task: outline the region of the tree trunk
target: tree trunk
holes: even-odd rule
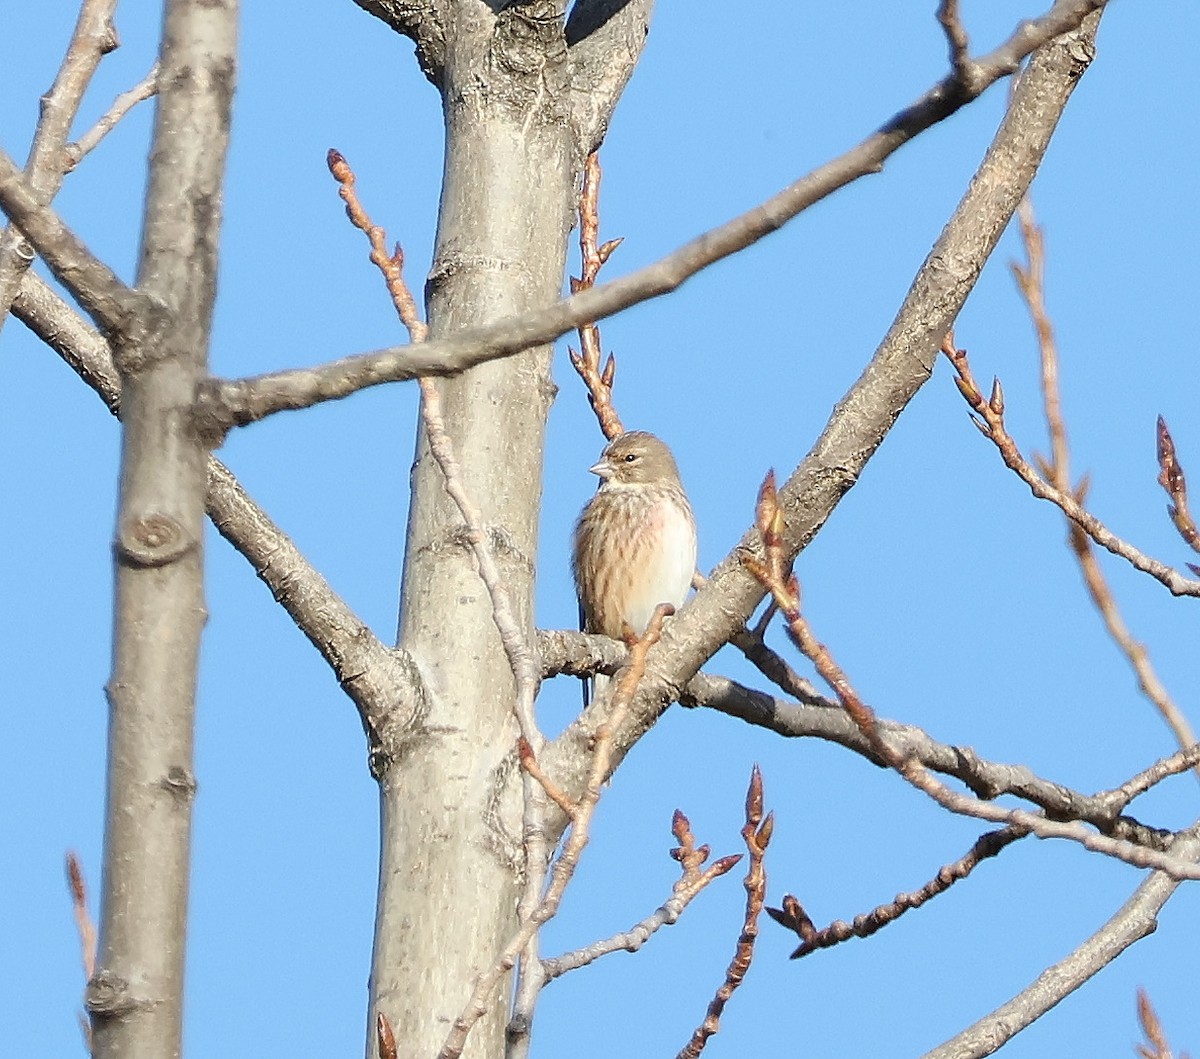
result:
[[[514,682],[460,520],[422,433],[417,440],[398,639],[414,660],[427,686],[425,714],[380,757],[382,849],[368,1053],[374,1057],[376,1013],[388,1015],[402,1056],[435,1056],[480,971],[490,965],[514,928],[522,863],[519,806],[502,795],[515,760]],[[447,140],[436,252],[426,292],[433,336],[550,303],[560,296],[581,156],[567,119],[568,86],[562,19],[534,20],[530,7],[494,13],[483,3],[460,6],[448,33],[441,82]],[[439,382],[447,426],[462,463],[466,487],[484,513],[494,551],[521,620],[530,633],[545,423],[554,388],[550,375],[551,347],[540,347]],[[467,1056],[502,1056],[506,1006],[499,996],[472,1033]]]
[[[236,63],[237,0],[171,0],[166,6],[160,58],[163,77],[157,107],[138,276],[138,291],[154,300],[137,327],[115,337],[115,359],[121,378],[122,441],[120,495],[114,550],[116,564],[113,674],[110,683],[109,757],[99,958],[85,998],[92,1021],[92,1054],[98,1059],[168,1059],[180,1055],[192,806],[195,790],[193,742],[198,651],[205,618],[203,560],[207,448],[192,428],[191,412],[198,383],[206,377],[211,320],[216,284],[221,195]]]

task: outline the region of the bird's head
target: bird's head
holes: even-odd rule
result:
[[[605,448],[599,461],[588,470],[601,478],[601,486],[646,484],[679,483],[678,469],[669,447],[655,435],[642,431],[630,431],[618,436]]]

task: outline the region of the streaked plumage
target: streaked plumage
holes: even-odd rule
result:
[[[653,434],[635,430],[619,436],[606,447],[599,462],[589,470],[602,478],[597,493],[582,511],[573,535],[573,568],[583,630],[620,639],[626,624],[638,635],[644,632],[657,605],[664,602],[680,607],[687,595],[695,568],[697,549],[695,522],[670,448]],[[594,691],[598,695],[609,679],[601,675],[595,678]]]

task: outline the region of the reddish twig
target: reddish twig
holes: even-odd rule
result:
[[[1188,504],[1186,480],[1183,469],[1178,460],[1175,444],[1163,416],[1158,416],[1156,425],[1157,455],[1160,472],[1157,480],[1172,500],[1167,509],[1171,520],[1186,543],[1195,551],[1200,552],[1200,530],[1191,516]],[[1200,566],[1188,563],[1190,569],[1200,576]]]
[[[601,371],[602,352],[599,328],[595,322],[580,324],[577,330],[581,345],[581,354],[569,349],[571,363],[588,388],[590,402],[605,436],[610,440],[626,431],[612,403],[612,393],[616,367],[615,357],[610,354]],[[621,237],[598,245],[599,222],[598,205],[601,170],[598,153],[594,152],[587,158],[579,208],[580,226],[581,277],[570,280],[572,294],[593,288],[602,267],[621,242]]]
[[[1083,505],[1086,494],[1086,480],[1072,486],[1069,462],[1069,446],[1059,384],[1059,361],[1053,326],[1044,299],[1045,250],[1041,228],[1037,225],[1029,198],[1023,200],[1018,211],[1020,231],[1026,254],[1026,265],[1012,264],[1012,271],[1036,331],[1040,355],[1043,403],[1051,444],[1050,458],[1038,460],[1039,470],[1050,486]],[[1197,741],[1190,724],[1157,675],[1145,646],[1134,637],[1125,623],[1089,537],[1079,523],[1068,519],[1068,541],[1079,565],[1087,590],[1111,637],[1134,671],[1141,692],[1161,715],[1181,747],[1189,747]],[[1160,463],[1162,449],[1160,432]]]
[[[697,1059],[711,1037],[718,1032],[721,1016],[728,1001],[744,979],[752,961],[758,932],[758,919],[764,905],[767,881],[764,864],[765,853],[773,832],[773,813],[763,814],[763,787],[761,773],[757,765],[753,767],[745,804],[745,822],[741,833],[749,854],[749,863],[744,885],[747,894],[744,919],[733,959],[727,968],[725,980],[710,1003],[703,1021],[694,1032],[688,1043],[678,1054],[677,1059]]]
[[[669,853],[681,866],[681,875],[673,887],[671,897],[653,913],[626,931],[590,945],[543,961],[543,970],[547,981],[588,964],[605,955],[618,951],[636,952],[661,928],[676,923],[689,903],[714,880],[728,873],[741,859],[741,855],[730,855],[717,860],[705,870],[701,870],[711,852],[707,845],[697,847],[688,818],[677,809],[673,816],[672,831],[679,845]]]
[[[401,246],[397,243],[392,253],[387,251],[385,230],[371,220],[356,192],[356,176],[344,156],[334,148],[327,152],[327,166],[339,186],[339,195],[346,205],[347,215],[352,224],[366,235],[371,247],[370,260],[381,272],[399,318],[407,330],[413,343],[425,342],[428,337],[428,328],[422,319],[402,273],[404,257]]]
[[[1194,862],[1099,834],[1076,821],[1047,820],[1044,815],[1017,809],[1009,810],[951,790],[924,766],[910,748],[890,742],[877,724],[874,712],[863,702],[826,647],[818,642],[799,610],[799,586],[793,574],[785,583],[771,577],[772,563],[747,554],[742,556],[744,564],[774,597],[787,621],[787,634],[835,692],[840,703],[877,756],[905,780],[951,812],[1018,828],[1042,838],[1064,838],[1138,867],[1159,869],[1176,879],[1200,879],[1200,867]],[[778,507],[772,474],[767,475],[759,500],[759,530],[765,539]],[[993,403],[1002,406],[1002,399],[994,396]]]
[[[626,636],[630,651],[625,664],[618,673],[608,712],[594,733],[592,759],[587,781],[572,818],[569,833],[550,872],[550,880],[545,894],[522,922],[492,967],[480,974],[468,1003],[456,1018],[437,1059],[458,1059],[464,1049],[470,1030],[487,1011],[488,1000],[499,979],[515,966],[518,956],[546,922],[556,915],[566,888],[572,879],[580,857],[589,840],[591,821],[605,781],[611,771],[616,733],[620,729],[645,672],[647,652],[661,638],[663,619],[675,611],[669,604],[659,604],[643,637]]]
[[[519,687],[515,711],[521,734],[534,750],[544,742],[533,717],[532,706],[541,674],[535,651],[527,643],[490,548],[482,514],[464,489],[461,472],[440,411],[440,394],[431,379],[420,379],[423,418],[432,453],[444,473],[446,490],[456,504],[467,528],[467,538],[474,551],[481,577],[491,597],[493,617]],[[371,221],[355,191],[355,176],[344,156],[331,148],[327,160],[352,223],[368,236],[371,248],[370,259],[382,273],[397,314],[416,344],[428,338],[428,327],[421,318],[413,296],[403,276],[404,252],[399,244],[388,254],[384,229]]]
[[[468,493],[442,411],[440,390],[432,378],[420,378],[421,416],[430,450],[443,475],[445,488],[462,517],[482,582],[489,594],[493,618],[516,683],[513,711],[520,731],[521,746],[532,762],[545,741],[534,716],[534,703],[540,682],[540,659],[520,624],[498,567],[480,509]],[[327,160],[352,223],[367,235],[371,248],[370,259],[382,273],[395,309],[415,345],[426,341],[429,332],[403,275],[403,250],[398,243],[389,255],[384,230],[372,222],[356,194],[354,172],[339,151],[329,150]],[[517,910],[526,923],[539,905],[549,854],[546,832],[546,795],[554,796],[529,767],[524,768],[522,781],[523,809],[522,829],[525,864],[524,889]],[[536,925],[523,939],[522,971],[518,982],[516,1006],[529,1014],[544,981],[537,973]]]
[[[890,902],[878,906],[867,913],[857,916],[849,923],[837,919],[818,931],[797,899],[789,893],[783,897],[783,909],[767,908],[768,912],[775,921],[792,930],[801,938],[801,944],[791,955],[791,959],[798,959],[820,949],[831,947],[852,937],[866,938],[893,922],[906,912],[920,907],[929,900],[945,892],[956,882],[967,877],[980,862],[994,856],[1026,833],[1022,828],[1010,827],[986,833],[979,838],[962,858],[941,868],[933,878],[918,890],[900,894]]]
[[[1057,506],[1097,544],[1128,562],[1136,569],[1156,579],[1175,595],[1200,597],[1200,581],[1188,579],[1166,564],[1152,558],[1116,535],[1086,510],[1071,492],[1057,488],[1045,479],[1024,457],[1006,428],[1004,420],[1004,395],[999,379],[994,379],[990,397],[984,398],[973,376],[966,351],[955,347],[953,334],[947,334],[941,349],[956,370],[956,385],[975,414],[971,420],[996,447],[1006,465],[1024,481],[1034,495]]]
[[[538,763],[532,747],[523,735],[518,740],[518,755],[521,766],[532,778],[538,782],[547,794],[570,819],[574,817],[578,807],[551,779],[541,768]]]

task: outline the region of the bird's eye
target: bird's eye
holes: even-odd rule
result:
[[[631,463],[635,462],[637,458],[636,454],[630,453],[624,456],[624,461],[627,463]]]

